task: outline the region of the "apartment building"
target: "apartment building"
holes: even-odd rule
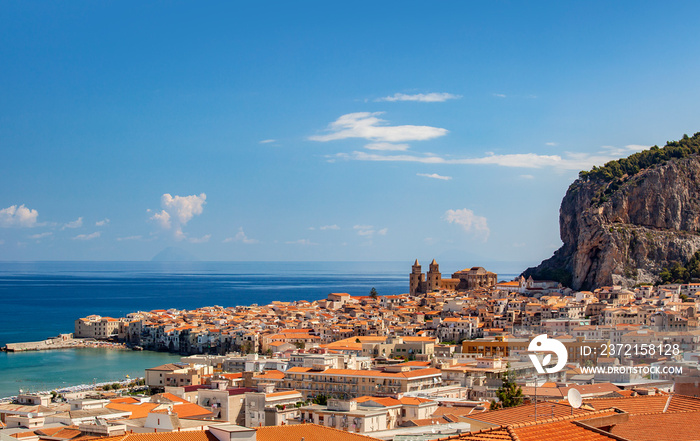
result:
[[[396,367],[395,372],[371,370],[329,369],[318,369],[302,367],[295,367],[288,370],[285,376],[284,387],[298,390],[307,398],[322,395],[339,396],[352,398],[364,395],[395,396],[399,394],[433,388],[442,384],[442,375],[440,370],[431,368],[412,370],[406,366]]]

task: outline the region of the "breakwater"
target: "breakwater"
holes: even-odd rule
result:
[[[93,339],[87,339],[73,338],[72,334],[64,334],[57,337],[49,338],[45,340],[31,342],[9,343],[2,347],[2,350],[8,352],[15,352],[38,351],[77,348],[97,348],[120,349],[126,349],[125,345],[121,343],[117,343],[101,341],[97,341]]]

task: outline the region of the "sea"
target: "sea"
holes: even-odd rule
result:
[[[112,262],[71,262],[0,262],[0,348],[8,343],[42,340],[63,333],[73,332],[75,319],[94,314],[119,318],[131,312],[158,309],[193,309],[204,306],[218,305],[226,307],[240,305],[267,304],[273,301],[318,300],[333,292],[344,292],[354,295],[368,295],[373,287],[381,296],[408,292],[408,276],[412,262]],[[75,385],[124,380],[128,374],[132,378],[143,376],[145,368],[180,360],[176,354],[107,349],[85,348],[19,353],[0,353],[0,397],[16,395],[19,389],[26,391],[53,390]],[[441,264],[441,273],[449,274],[462,268],[458,264]],[[499,280],[511,280],[516,274],[499,274]]]

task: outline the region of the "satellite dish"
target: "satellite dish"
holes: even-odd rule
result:
[[[582,405],[582,399],[581,395],[579,391],[573,388],[570,388],[567,394],[567,399],[569,403],[572,408],[580,408]]]

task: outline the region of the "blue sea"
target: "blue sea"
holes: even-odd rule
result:
[[[367,295],[373,286],[381,296],[408,292],[408,276],[412,262],[0,262],[0,347],[12,342],[33,341],[74,331],[74,320],[91,314],[120,317],[134,311],[172,308],[189,309],[212,305],[228,306],[266,304],[272,301],[315,300],[325,298],[330,292],[346,292],[352,295]],[[125,374],[141,371],[150,364],[154,366],[173,360],[170,354],[150,354],[122,351],[117,355],[107,356],[110,351],[87,349],[11,354],[0,354],[0,396],[15,395],[18,384],[27,389],[43,389],[90,382],[123,379]],[[61,369],[61,378],[51,382],[50,365]],[[446,274],[462,269],[459,265],[441,265],[441,271]],[[32,375],[20,378],[22,372],[28,372],[28,366],[33,366]],[[499,279],[511,279],[514,274],[499,274]],[[36,378],[45,372],[44,380]]]

